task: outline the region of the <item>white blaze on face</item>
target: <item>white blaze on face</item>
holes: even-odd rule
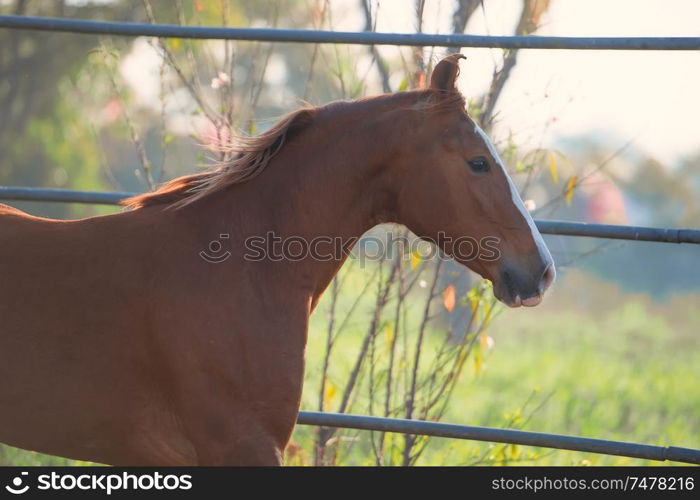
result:
[[[546,262],[552,263],[553,260],[547,247],[529,212],[525,207],[517,189],[513,183],[505,168],[495,147],[488,136],[479,126],[475,124],[475,131],[482,139],[487,146],[491,155],[502,171],[509,185],[512,200],[514,204],[518,209],[528,224],[530,228],[532,235],[542,259]]]

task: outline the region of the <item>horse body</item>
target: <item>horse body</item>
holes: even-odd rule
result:
[[[254,436],[260,418],[286,411],[293,419],[298,407],[308,300],[276,301],[275,287],[265,283],[264,275],[240,266],[212,266],[196,254],[208,243],[197,239],[202,229],[188,213],[146,210],[73,222],[57,222],[13,215],[0,218],[0,277],[0,311],[2,339],[0,361],[0,441],[43,452],[107,463],[217,463],[216,451],[197,448],[195,435],[225,443],[233,433]],[[292,427],[278,430],[274,446],[283,446]],[[270,364],[281,371],[270,373],[259,370]],[[246,408],[244,415],[234,409]],[[201,269],[192,269],[193,260]]]
[[[102,463],[168,465],[278,464],[295,423],[301,397],[308,316],[344,260],[345,253],[324,261],[307,254],[301,259],[246,259],[249,238],[271,233],[308,242],[320,237],[340,239],[346,251],[363,232],[380,222],[403,222],[418,235],[430,238],[439,228],[455,235],[501,235],[501,262],[463,262],[493,281],[502,299],[514,306],[536,304],[553,278],[552,258],[539,247],[536,231],[518,206],[513,208],[506,173],[493,172],[491,179],[463,168],[465,150],[485,161],[488,146],[462,137],[475,129],[462,110],[432,110],[445,91],[454,98],[456,55],[436,67],[430,91],[409,92],[298,114],[288,120],[286,142],[282,130],[270,136],[265,165],[250,182],[233,182],[224,189],[211,189],[211,183],[230,173],[191,177],[131,202],[137,209],[110,216],[62,222],[32,217],[14,209],[0,208],[0,442],[42,452]],[[216,239],[227,258],[216,262],[201,256]],[[463,193],[463,180],[481,186],[481,192]],[[505,206],[492,206],[495,195],[509,193]],[[201,180],[206,196],[190,194]],[[474,221],[500,219],[501,224],[481,226]],[[292,132],[297,121],[303,121],[301,131]],[[443,249],[452,255],[449,243]]]
[[[367,196],[359,187],[367,172],[366,149],[355,155],[352,176],[314,174],[319,182],[309,183],[309,170],[319,171],[333,160],[319,155],[315,161],[308,161],[307,146],[289,144],[255,183],[245,183],[176,211],[157,205],[119,214],[76,221],[54,221],[32,217],[17,211],[0,215],[0,312],[3,348],[0,353],[0,395],[0,442],[44,452],[111,464],[277,463],[294,425],[300,400],[308,315],[342,262],[255,262],[242,259],[245,238],[270,232],[313,239],[317,235],[356,237],[374,224]],[[222,234],[228,234],[230,258],[220,264],[208,262],[198,254]],[[328,200],[321,191],[345,189],[356,195]],[[344,220],[339,232],[337,220]]]

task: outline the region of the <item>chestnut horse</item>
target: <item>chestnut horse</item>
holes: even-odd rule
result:
[[[129,210],[118,214],[71,221],[48,221],[0,204],[0,442],[48,454],[108,464],[131,465],[192,465],[279,464],[297,417],[302,389],[308,319],[324,290],[343,263],[343,257],[321,260],[308,256],[297,259],[246,258],[248,239],[270,233],[307,242],[322,236],[352,240],[380,222],[402,223],[419,236],[440,242],[443,251],[494,283],[495,296],[512,307],[536,305],[555,276],[552,259],[489,139],[465,112],[464,99],[455,87],[459,54],[442,59],[432,73],[429,88],[297,110],[261,136],[242,140],[227,163],[214,170],[176,179],[157,191],[128,200]],[[458,257],[453,241],[464,236],[497,238],[498,259]]]

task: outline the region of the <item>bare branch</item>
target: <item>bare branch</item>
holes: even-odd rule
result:
[[[607,167],[609,163],[627,150],[635,142],[636,138],[631,138],[623,144],[600,163],[592,170],[578,178],[571,188],[574,189],[579,186],[588,178],[594,174],[603,170]],[[566,192],[561,193],[533,211],[533,215],[540,213],[546,208],[549,208],[548,216],[552,214],[558,204],[565,199]]]
[[[326,346],[322,368],[321,381],[319,385],[318,404],[318,411],[324,411],[324,405],[329,366],[333,343],[333,338],[336,319],[336,313],[337,301],[339,294],[339,279],[336,275],[332,281],[331,292],[331,303],[329,309],[329,316],[326,341]],[[315,447],[314,462],[317,466],[323,464],[323,452],[327,439],[325,435],[324,427],[317,428],[317,442]]]
[[[177,62],[173,54],[168,48],[163,38],[158,38],[158,44],[163,56],[169,65],[176,73],[189,92],[191,96],[205,115],[218,129],[221,119],[217,113],[211,109],[202,96],[201,89],[198,88],[199,79],[195,78],[193,82],[188,79]],[[156,22],[150,2],[150,0],[142,0],[149,22],[153,24]]]
[[[144,146],[139,134],[128,112],[126,102],[121,85],[117,81],[115,73],[108,60],[109,52],[105,46],[101,45],[101,51],[109,80],[114,91],[121,104],[122,114],[130,134],[131,139],[135,147],[147,186],[149,190],[153,190],[155,186],[152,175],[153,167],[146,154]]]
[[[410,387],[407,396],[405,419],[412,419],[415,404],[417,379],[425,332],[426,327],[429,320],[431,306],[439,279],[442,260],[438,260],[435,270],[435,272],[424,307],[423,314],[418,333],[412,369]],[[406,466],[410,464],[411,451],[416,438],[414,435],[405,435],[404,439],[405,443],[403,453],[403,465]]]
[[[490,88],[486,96],[482,114],[480,116],[480,122],[482,127],[487,130],[491,127],[495,108],[504,87],[517,61],[518,49],[506,49],[504,52],[504,58],[502,66],[499,70],[495,71]],[[528,35],[534,32],[538,27],[541,17],[548,8],[551,0],[523,0],[523,6],[520,17],[515,30],[515,35]]]
[[[381,78],[383,91],[387,93],[391,92],[391,88],[389,80],[390,75],[389,74],[388,67],[375,45],[369,45],[367,47],[375,63]],[[373,23],[370,0],[360,0],[360,3],[363,9],[365,20],[365,26],[364,31],[375,31],[376,23],[376,17]]]
[[[464,33],[467,23],[471,17],[483,0],[458,0],[453,14],[452,25],[452,32],[458,34]],[[459,47],[448,47],[448,53],[458,53],[462,49]]]

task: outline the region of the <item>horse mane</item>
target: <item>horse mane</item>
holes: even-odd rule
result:
[[[174,208],[179,208],[233,185],[250,180],[261,173],[275,154],[279,151],[287,140],[313,120],[319,108],[304,107],[285,115],[279,122],[265,132],[255,136],[237,136],[219,150],[231,159],[218,163],[213,169],[199,173],[180,177],[166,183],[155,191],[138,195],[122,201],[122,205],[135,209],[160,204],[167,204]]]
[[[219,149],[228,159],[218,163],[211,169],[200,173],[179,177],[164,184],[157,190],[127,198],[120,203],[127,208],[136,209],[163,204],[171,208],[177,209],[234,185],[253,179],[265,169],[271,160],[292,137],[309,126],[324,108],[332,113],[356,103],[366,103],[389,97],[403,99],[410,95],[418,95],[418,100],[411,108],[428,112],[439,111],[459,105],[464,109],[464,97],[458,92],[446,94],[432,89],[423,90],[404,92],[396,94],[376,96],[349,102],[345,101],[335,102],[322,107],[304,107],[287,114],[276,124],[268,130],[256,136],[237,136]]]

